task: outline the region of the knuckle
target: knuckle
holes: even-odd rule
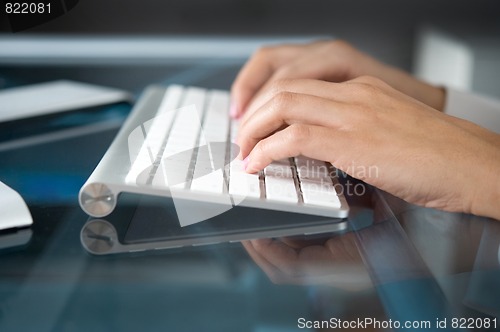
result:
[[[375,77],[367,75],[363,75],[355,79],[356,82],[365,84],[370,85],[375,85],[375,86],[380,84],[381,80]]]
[[[374,77],[368,76],[362,76],[355,80],[357,84],[356,88],[359,95],[365,98],[373,98],[379,95],[383,86],[386,84],[379,79]]]
[[[266,57],[277,47],[273,46],[263,46],[259,48],[258,48],[254,54],[254,57]]]
[[[268,145],[267,140],[262,140],[257,143],[252,151],[253,154],[255,154],[260,157],[266,155],[266,151],[268,150]]]
[[[326,52],[335,54],[339,53],[345,53],[346,51],[350,51],[354,49],[352,45],[347,42],[343,40],[339,39],[334,39],[336,40],[330,40],[323,42],[323,46],[322,46]]]
[[[361,84],[359,88],[360,93],[365,97],[370,99],[374,97],[378,94],[378,89],[376,86],[369,84],[368,84],[364,83],[366,84]]]
[[[350,45],[347,41],[340,39],[336,39],[329,42],[329,46],[334,49],[348,49],[352,48],[351,43]]]
[[[275,75],[280,79],[285,79],[291,77],[292,77],[295,75],[293,74],[297,72],[297,66],[293,64],[289,64],[279,68]]]
[[[298,123],[289,126],[288,134],[286,138],[289,141],[296,144],[303,142],[309,139],[310,135],[310,129],[308,126]]]
[[[279,112],[285,111],[294,101],[295,99],[295,94],[287,91],[279,91],[273,98],[273,106],[274,111]]]
[[[270,88],[271,90],[272,95],[274,96],[278,94],[287,90],[289,85],[289,80],[285,79],[279,79],[274,81],[273,81]]]

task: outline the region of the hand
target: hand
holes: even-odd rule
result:
[[[234,118],[238,118],[247,111],[247,107],[263,88],[278,80],[285,79],[316,79],[333,82],[342,82],[366,75],[377,77],[402,92],[438,110],[442,110],[444,106],[444,89],[438,88],[416,79],[404,71],[388,66],[357,50],[344,41],[336,40],[326,40],[303,45],[287,45],[263,48],[256,52],[241,70],[232,87],[232,100],[231,113]]]
[[[261,170],[273,161],[299,155],[327,161],[348,174],[412,203],[452,211],[471,213],[500,219],[500,212],[497,205],[500,200],[500,136],[467,121],[446,115],[392,88],[380,80],[369,77],[362,77],[343,83],[332,83],[314,80],[292,80],[278,81],[263,90],[258,98],[248,108],[254,110],[242,120],[237,141],[241,149],[241,156],[246,159],[246,170],[251,173]]]
[[[298,241],[291,238],[273,239],[261,239],[246,241],[242,241],[243,246],[254,261],[268,276],[276,284],[326,284],[349,290],[356,290],[371,287],[371,281],[357,248],[354,233],[348,233],[343,235],[335,236],[317,243],[312,242]]]

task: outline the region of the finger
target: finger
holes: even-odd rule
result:
[[[252,100],[248,106],[246,111],[240,122],[241,127],[254,113],[266,103],[281,93],[288,92],[310,95],[320,97],[327,99],[351,104],[368,97],[364,92],[379,89],[387,90],[389,86],[383,82],[375,78],[366,76],[362,76],[351,80],[340,83],[335,83],[323,81],[315,79],[283,79],[275,81],[271,83],[267,83]]]
[[[357,62],[353,59],[359,55],[351,46],[337,39],[336,41],[320,42],[310,48],[306,54],[287,65],[276,70],[270,80],[288,78],[311,78],[336,82],[342,82],[353,77],[352,72],[352,64]]]
[[[280,240],[275,240],[262,244],[257,240],[251,240],[252,243],[255,250],[261,253],[269,263],[276,267],[286,275],[290,281],[294,281],[296,283],[302,283],[304,278],[308,279],[311,277],[308,272],[317,269],[317,266],[324,267],[326,263],[331,262],[331,253],[322,245],[315,245],[297,249],[292,247]],[[319,271],[313,271],[316,273]]]
[[[254,240],[250,240],[254,249],[263,256],[271,264],[277,268],[283,273],[283,272],[289,275],[294,275],[295,267],[298,263],[298,251],[282,242],[274,239],[270,241],[259,239]]]
[[[259,102],[255,105],[256,100],[262,99],[262,95],[264,95],[275,88],[274,83],[283,80],[308,79],[323,80],[327,78],[324,62],[318,60],[317,55],[313,53],[309,53],[291,62],[277,68],[261,87],[256,91],[254,91],[254,96],[248,104],[245,111],[245,115],[251,113],[257,109],[263,102]]]
[[[332,77],[344,77],[345,66],[337,66],[335,59],[337,57],[325,53],[325,50],[321,48],[317,48],[310,52],[288,64],[277,69],[269,80],[270,81],[285,79],[303,78],[307,79],[327,80],[335,82],[343,81],[339,79],[331,80]],[[339,74],[333,76],[331,72],[336,72]]]
[[[288,127],[258,142],[247,157],[246,162],[246,172],[250,173],[254,173],[259,171],[274,161],[296,156],[301,155],[315,159],[327,161],[340,169],[336,164],[336,158],[341,154],[343,145],[345,147],[350,139],[350,135],[344,132],[341,135],[337,130],[321,126],[317,126],[300,124],[293,124]]]
[[[259,252],[255,249],[253,243],[252,245],[253,240],[251,241],[243,241],[241,242],[247,252],[254,262],[260,267],[273,283],[279,284],[287,282],[287,278],[282,271],[272,264]]]
[[[357,241],[358,241],[354,233],[347,233],[339,236],[334,237],[330,239],[325,243],[325,247],[330,251],[333,259],[338,262],[343,262],[341,261],[350,262],[357,262],[361,261],[361,258]]]
[[[287,92],[281,92],[272,99],[256,112],[246,121],[242,123],[239,129],[237,140],[240,150],[242,158],[245,158],[259,141],[280,130],[287,126],[300,123],[309,125],[322,126],[336,128],[341,126],[349,115],[345,104],[315,96],[298,94]]]
[[[327,99],[333,99],[341,93],[344,93],[345,88],[343,85],[312,79],[284,79],[272,82],[272,84],[266,84],[252,100],[248,106],[247,110],[241,120],[241,125],[247,121],[254,113],[256,111],[273,98],[281,93],[286,92],[305,94],[320,97]]]
[[[295,249],[302,249],[313,246],[322,246],[329,238],[324,235],[314,238],[310,236],[306,236],[304,235],[302,236],[296,236],[290,237],[292,236],[284,237],[280,238],[279,240],[289,246]]]
[[[230,113],[233,118],[239,118],[243,113],[245,108],[250,100],[272,75],[279,66],[295,55],[300,48],[296,45],[287,45],[278,47],[269,47],[263,48],[257,51],[243,67],[237,76],[231,88],[231,109]]]

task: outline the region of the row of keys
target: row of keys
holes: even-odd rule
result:
[[[160,186],[180,188],[185,187],[190,175],[194,171],[191,167],[193,153],[198,141],[206,98],[206,94],[203,89],[194,88],[185,89],[182,104],[187,106],[178,109],[167,139],[166,144],[156,171],[152,181],[153,186]],[[164,132],[169,128],[163,127]]]
[[[166,91],[158,110],[156,117],[146,122],[142,125],[134,129],[129,136],[128,141],[129,151],[133,151],[138,144],[142,145],[134,160],[131,160],[132,164],[128,174],[126,178],[126,182],[131,183],[145,184],[149,177],[149,173],[145,174],[144,171],[148,169],[155,161],[159,153],[168,134],[168,130],[174,118],[176,108],[180,102],[183,92],[183,88],[179,86],[170,86]],[[131,158],[134,156],[130,154]]]
[[[191,185],[191,190],[217,194],[223,194],[225,190],[224,171],[226,159],[226,152],[227,148],[226,143],[228,137],[229,125],[228,114],[229,104],[229,100],[226,93],[219,91],[212,91],[209,98],[202,131],[200,135],[200,141],[195,168]]]

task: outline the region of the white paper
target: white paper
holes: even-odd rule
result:
[[[10,121],[37,116],[101,105],[122,101],[130,100],[130,96],[127,92],[117,89],[98,86],[70,81],[62,80],[1,90],[0,91],[0,122]]]

